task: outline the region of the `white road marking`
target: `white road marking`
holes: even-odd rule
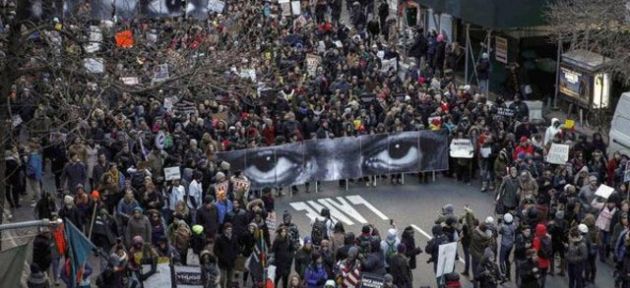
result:
[[[372,212],[383,220],[388,220],[389,218],[361,196],[357,195],[352,195],[350,196],[333,198],[324,198],[306,201],[292,202],[288,204],[298,211],[305,211],[308,218],[313,222],[319,215],[323,207],[328,208],[331,213],[331,217],[333,220],[342,222],[347,225],[354,225],[353,219],[357,222],[364,224],[369,222],[352,206],[362,205],[371,210]]]
[[[352,195],[350,196],[346,196],[346,199],[352,203],[353,205],[357,205],[361,204],[365,206],[378,216],[383,220],[389,220],[389,217],[388,217],[376,208],[370,203],[362,197],[358,195]],[[337,197],[340,198],[342,197]]]
[[[421,234],[430,240],[433,238],[433,237],[420,228],[416,225],[414,224],[409,225],[412,227]],[[460,263],[465,264],[465,261],[461,258],[459,258],[459,262],[462,262]]]
[[[292,208],[298,211],[306,211],[306,215],[313,223],[315,220],[319,215],[319,213],[309,206],[304,202],[291,202],[293,203],[289,203]]]
[[[329,199],[327,198],[323,198],[325,199],[319,199],[319,203],[323,204],[321,205],[316,202],[312,200],[307,201],[308,204],[317,211],[321,211],[325,207],[329,209],[331,217],[332,217],[335,222],[339,222],[340,221],[344,223],[346,225],[354,225],[354,222],[333,206],[326,202],[321,200]]]
[[[328,203],[338,209],[342,211],[348,215],[354,218],[356,221],[364,224],[367,223],[366,219],[357,211],[342,197],[337,197],[337,201],[333,200],[334,199],[328,198],[321,199],[318,201],[328,207],[330,205],[326,205],[326,203]]]

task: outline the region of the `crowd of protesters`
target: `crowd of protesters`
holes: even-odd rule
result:
[[[163,94],[136,98],[125,92],[84,104],[81,131],[59,131],[6,148],[7,201],[13,209],[26,202],[35,208],[37,217],[70,221],[110,256],[94,281],[100,287],[134,287],[156,272],[158,257],[168,257],[172,262],[186,265],[191,251],[199,260],[205,287],[230,287],[234,281],[246,286],[263,287],[266,265],[276,265],[275,284],[285,287],[358,287],[363,272],[385,277],[385,287],[412,288],[416,257],[424,251],[436,271],[439,244],[461,242],[466,262],[463,273],[479,287],[496,287],[505,281],[516,281],[522,287],[544,287],[546,277],[568,274],[570,287],[583,287],[596,279],[596,259],[615,265],[618,285],[630,288],[630,249],[628,188],[623,178],[628,157],[620,154],[606,155],[606,141],[597,133],[590,138],[578,135],[555,118],[547,128],[528,122],[529,109],[519,94],[505,96],[513,102],[508,106],[501,95],[492,103],[486,91],[487,53],[477,66],[481,87],[457,86],[454,73],[461,52],[443,34],[418,28],[410,50],[398,51],[396,15],[389,15],[388,3],[351,3],[351,26],[340,23],[341,1],[316,1],[299,16],[284,17],[276,3],[237,1],[228,5],[224,15],[211,13],[205,21],[136,20],[123,24],[144,36],[144,30],[170,31],[159,35],[165,50],[209,49],[204,53],[233,47],[235,39],[244,39],[266,58],[266,65],[255,66],[257,75],[275,75],[266,85],[272,93],[253,102],[226,95],[229,101],[195,101],[185,92],[172,107],[167,107]],[[275,227],[268,227],[268,216],[274,214],[274,198],[284,194],[273,186],[255,192],[234,183],[248,182],[245,176],[214,156],[220,151],[268,146],[311,139],[418,130],[447,131],[451,139],[470,139],[474,147],[474,158],[450,158],[450,170],[443,174],[468,184],[478,177],[481,192],[494,193],[496,215],[479,220],[467,206],[459,216],[452,205],[446,205],[432,230],[434,237],[423,249],[417,247],[411,226],[400,232],[394,226],[383,234],[367,224],[357,236],[333,220],[325,209],[311,227],[297,227],[286,210]],[[70,281],[63,261],[67,252],[61,224],[38,236],[36,260],[32,266],[31,287],[45,287],[40,278],[50,274],[51,282]],[[25,122],[14,129],[28,130],[40,117],[55,111],[27,104],[39,100],[48,82],[35,78],[15,84],[11,111]],[[552,144],[570,144],[569,161],[564,165],[548,164],[544,159]],[[318,54],[322,60],[314,76],[306,75],[305,54]],[[408,64],[405,73],[381,67],[388,58]],[[603,183],[616,189],[606,200],[594,194]],[[165,180],[165,167],[181,167],[181,178]],[[42,188],[48,164],[56,191]],[[458,277],[450,273],[441,284],[457,288]],[[499,107],[512,109],[514,115],[496,116]],[[142,271],[141,264],[152,264],[150,272]],[[418,174],[421,183],[427,181],[427,174]],[[223,111],[227,117],[212,118]],[[134,41],[147,41],[141,36]]]

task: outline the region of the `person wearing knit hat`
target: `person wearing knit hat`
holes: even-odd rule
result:
[[[65,221],[69,221],[73,223],[77,228],[82,229],[84,223],[84,219],[81,215],[81,213],[74,203],[74,197],[69,195],[65,195],[64,198],[64,206],[60,209],[59,213],[59,217]]]
[[[405,254],[407,249],[405,245],[401,243],[397,245],[397,253],[393,256],[391,258],[389,262],[389,272],[393,278],[393,283],[398,287],[412,287],[412,274],[408,259]]]

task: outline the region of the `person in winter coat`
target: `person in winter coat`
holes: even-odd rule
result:
[[[322,288],[327,280],[328,279],[328,275],[325,268],[323,263],[323,259],[319,252],[312,252],[312,258],[311,263],[306,268],[304,274],[304,279],[307,288]]]
[[[306,236],[303,241],[304,245],[295,253],[295,272],[299,275],[304,275],[304,272],[307,266],[312,262],[313,246],[310,236]]]
[[[236,259],[240,251],[238,240],[233,234],[231,223],[226,223],[224,229],[223,233],[216,241],[214,248],[214,253],[218,259],[219,267],[221,271],[221,287],[231,287]]]
[[[561,125],[560,120],[556,118],[552,118],[550,126],[546,129],[543,141],[543,146],[546,146],[554,139],[555,135],[561,132]]]
[[[519,199],[524,199],[528,197],[528,196],[532,196],[536,197],[538,194],[538,184],[529,171],[522,171],[520,176],[519,179],[520,183],[519,188],[520,186],[520,192]]]
[[[600,234],[600,240],[602,245],[599,246],[599,252],[600,260],[605,261],[609,254],[611,249],[610,242],[613,227],[612,222],[612,217],[616,214],[618,210],[615,202],[617,197],[611,196],[607,200],[605,205],[601,208],[595,224],[596,227],[599,228]]]
[[[516,232],[516,226],[513,222],[513,217],[510,213],[506,213],[503,217],[503,223],[501,223],[499,229],[499,233],[501,236],[500,252],[499,263],[500,271],[506,278],[509,281],[511,277],[511,264],[509,259],[512,249],[514,245]]]
[[[518,266],[517,274],[519,275],[520,279],[520,285],[517,287],[524,288],[539,288],[540,271],[537,264],[538,260],[537,252],[533,249],[529,249],[526,253],[526,258]]]
[[[588,256],[587,261],[585,267],[585,282],[589,282],[594,283],[597,272],[596,260],[597,256],[598,247],[599,239],[598,240],[599,233],[595,224],[595,219],[593,215],[589,213],[587,213],[584,218],[582,223],[578,225],[578,229],[584,238],[587,248],[588,252]]]
[[[115,236],[118,230],[118,228],[115,219],[109,214],[105,208],[98,210],[96,215],[92,232],[92,241],[96,246],[101,248],[105,251],[110,251],[111,248],[115,241]]]
[[[532,248],[537,251],[538,255],[538,266],[540,273],[539,284],[541,288],[545,288],[545,284],[547,271],[550,265],[550,258],[552,254],[552,248],[551,237],[547,233],[547,227],[541,223],[536,225],[535,234],[534,238],[532,242]]]
[[[81,162],[78,155],[73,155],[71,159],[72,161],[66,164],[63,171],[62,178],[62,183],[66,183],[68,191],[73,191],[79,184],[84,186],[88,179],[87,173],[87,169],[84,163]]]
[[[482,260],[477,268],[475,279],[478,284],[480,288],[495,288],[503,282],[501,273],[499,268],[496,263],[494,253],[489,247],[484,250],[484,252]]]
[[[216,234],[219,228],[219,219],[218,210],[213,202],[215,201],[212,196],[209,195],[204,198],[204,202],[202,207],[197,211],[196,216],[196,224],[203,226],[206,236],[213,238]]]
[[[416,257],[423,252],[420,247],[416,247],[413,227],[407,226],[403,231],[401,242],[401,244],[404,244],[406,249],[405,255],[409,260],[409,267],[411,270],[415,270],[417,265],[416,262]]]
[[[34,142],[29,144],[28,149],[28,155],[25,162],[26,164],[26,195],[27,195],[26,199],[31,198],[31,207],[35,207],[36,203],[40,196],[41,192],[41,183],[43,179],[44,167],[43,158],[40,152],[39,153],[40,145]]]
[[[337,281],[338,287],[343,288],[356,288],[360,287],[361,279],[361,272],[362,270],[360,262],[358,259],[358,249],[356,246],[352,246],[348,251],[345,259],[339,261],[337,265],[337,271],[339,271],[337,277]]]
[[[220,270],[219,270],[216,257],[208,250],[203,250],[200,254],[201,277],[201,281],[204,288],[214,288],[219,287],[220,281],[221,280],[220,275]]]
[[[583,278],[584,266],[588,258],[588,252],[587,247],[584,241],[583,237],[575,227],[569,233],[569,244],[566,253],[566,258],[568,265],[569,288],[579,288],[584,287],[584,280]]]
[[[140,236],[144,239],[151,239],[152,229],[151,224],[147,217],[143,214],[142,208],[136,207],[133,211],[132,217],[128,221],[125,231],[125,239],[128,246],[131,245],[132,238],[136,236]]]
[[[493,240],[493,236],[492,231],[488,228],[486,223],[481,223],[472,231],[472,236],[470,250],[473,274],[473,278],[476,279],[477,275],[478,267],[483,259],[485,249],[491,246]]]
[[[297,250],[300,245],[300,237],[299,230],[296,224],[292,222],[292,216],[289,212],[285,210],[283,214],[283,224],[286,228],[287,226],[288,237],[292,245],[292,249]]]
[[[226,216],[226,222],[232,223],[233,231],[234,235],[238,238],[243,234],[247,233],[248,226],[251,220],[249,215],[241,206],[240,202],[234,199],[232,211],[228,212]]]
[[[516,167],[509,167],[509,175],[503,177],[502,181],[497,191],[496,201],[496,205],[502,209],[497,208],[497,213],[501,212],[505,213],[510,211],[514,211],[518,205],[519,201],[519,195],[520,185],[518,177],[518,172]]]
[[[409,259],[405,256],[406,248],[404,244],[398,244],[397,247],[397,253],[391,257],[390,264],[390,274],[393,276],[395,285],[400,288],[412,288],[412,272],[409,266]]]
[[[74,204],[74,198],[67,194],[64,198],[64,206],[60,209],[59,213],[59,217],[65,221],[63,222],[69,221],[73,223],[78,229],[82,230],[83,228],[84,220],[81,216],[80,212]]]
[[[277,230],[277,235],[273,242],[271,252],[273,255],[273,261],[269,261],[276,265],[276,275],[274,281],[277,287],[279,280],[282,280],[284,288],[288,288],[288,281],[290,270],[293,260],[293,253],[290,248],[291,244],[288,238],[287,228],[283,226]]]
[[[397,235],[397,230],[394,228],[390,228],[388,231],[387,238],[381,241],[380,247],[382,252],[383,250],[383,254],[385,259],[385,267],[387,271],[389,267],[390,258],[394,256],[396,253],[396,247],[400,244],[400,240]]]
[[[434,272],[437,272],[437,265],[439,253],[439,246],[443,244],[448,244],[448,238],[444,235],[443,230],[441,225],[435,224],[432,228],[433,237],[426,245],[424,249],[426,253],[430,255],[430,259],[426,262],[428,263],[433,262],[433,268]]]
[[[57,211],[55,201],[52,195],[44,190],[42,197],[37,203],[35,210],[37,219],[51,219],[51,213]],[[18,200],[19,202],[19,197]]]
[[[175,248],[177,252],[180,256],[180,260],[185,266],[187,259],[188,249],[190,245],[190,240],[192,236],[192,232],[190,228],[185,221],[181,220],[176,220],[168,226],[167,237],[171,245]]]
[[[380,248],[380,241],[378,237],[374,237],[371,241],[369,248],[370,249],[369,254],[361,259],[361,263],[362,271],[366,273],[369,273],[377,275],[381,275],[381,276],[386,274],[384,254],[382,252]]]
[[[551,258],[550,269],[549,274],[554,275],[556,256],[558,256],[560,263],[560,271],[558,274],[560,277],[565,275],[564,271],[566,266],[565,259],[565,245],[568,245],[567,237],[569,229],[567,222],[564,218],[565,215],[563,210],[558,210],[555,214],[555,218],[548,222],[548,231],[551,237],[552,241],[553,256]]]

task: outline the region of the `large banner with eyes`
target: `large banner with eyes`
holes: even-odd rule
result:
[[[427,131],[413,131],[390,134],[362,135],[363,136],[311,140],[295,143],[266,147],[222,152],[217,154],[218,159],[229,162],[233,171],[240,170],[250,179],[252,189],[258,189],[265,187],[282,187],[316,181],[332,181],[344,179],[356,179],[366,176],[415,172],[439,171],[448,169],[448,138],[446,133]]]

